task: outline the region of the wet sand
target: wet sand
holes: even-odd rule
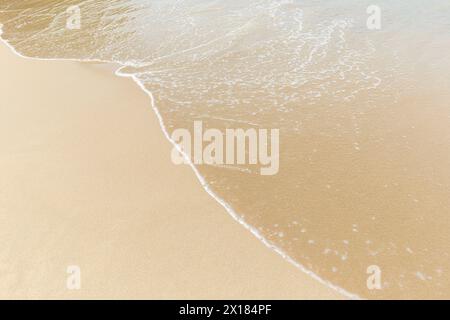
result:
[[[170,159],[171,144],[165,138],[146,94],[130,79],[116,77],[110,71],[85,63],[29,60],[18,57],[2,44],[0,48],[0,176],[0,298],[102,298],[133,299],[155,298],[170,299],[218,298],[328,299],[343,298],[339,294],[300,271],[265,246],[248,231],[231,218],[224,209],[206,193],[189,166],[174,166]],[[78,265],[81,269],[81,290],[68,290],[66,286],[68,265]]]

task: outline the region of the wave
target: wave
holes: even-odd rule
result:
[[[445,269],[448,260],[436,253],[446,251],[445,244],[429,239],[436,249],[427,255],[427,242],[417,241],[412,233],[395,233],[403,227],[395,218],[400,214],[411,220],[419,219],[421,210],[429,209],[411,202],[411,197],[419,192],[418,186],[429,183],[420,174],[405,175],[402,170],[421,172],[413,160],[423,155],[411,155],[411,145],[417,141],[391,138],[409,135],[411,127],[417,127],[415,117],[404,118],[405,113],[419,112],[421,105],[405,107],[411,96],[429,92],[417,75],[439,79],[439,74],[431,69],[417,71],[417,54],[407,54],[406,48],[422,39],[444,46],[444,38],[425,28],[420,36],[411,37],[404,30],[405,19],[378,32],[370,33],[365,29],[366,3],[299,1],[155,1],[118,0],[114,1],[80,1],[82,29],[72,31],[64,28],[67,17],[66,8],[74,1],[34,1],[32,5],[10,2],[0,6],[0,20],[4,25],[3,41],[19,56],[36,59],[108,62],[120,64],[115,75],[131,78],[148,94],[165,136],[178,148],[169,133],[177,128],[190,128],[193,121],[201,119],[210,127],[219,128],[255,126],[280,129],[283,146],[280,156],[282,168],[277,177],[263,178],[248,170],[231,170],[226,167],[197,166],[188,161],[205,190],[239,222],[265,244],[300,269],[350,298],[414,296],[411,287],[420,295],[431,287],[439,297],[447,289],[446,280],[429,276],[436,270]],[[367,266],[389,263],[383,292],[368,292],[366,286]],[[409,250],[398,253],[393,263],[393,253],[412,246],[427,257],[411,261]],[[450,64],[439,52],[430,50],[429,61],[440,60],[439,68],[449,68]],[[409,228],[441,232],[433,225],[422,226],[414,224]],[[400,6],[388,14],[387,20],[404,9]],[[447,11],[441,9],[438,21],[446,21]],[[382,200],[387,198],[399,207],[389,207]],[[385,190],[401,185],[405,192]],[[418,272],[426,276],[416,282]],[[437,198],[439,190],[427,196]],[[430,104],[437,107],[436,101],[426,100]]]

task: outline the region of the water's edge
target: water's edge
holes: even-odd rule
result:
[[[152,109],[154,110],[161,128],[166,138],[184,157],[194,172],[197,178],[206,192],[226,210],[231,217],[249,231],[268,248],[274,251],[297,268],[322,284],[336,291],[349,299],[363,299],[363,298],[342,288],[337,286],[331,282],[322,278],[298,262],[293,259],[280,248],[276,246],[267,239],[255,228],[244,221],[224,199],[220,197],[212,190],[207,182],[192,162],[189,156],[184,153],[174,140],[172,140],[167,130],[160,112],[156,106],[154,96],[138,79],[135,75],[129,74],[121,73],[121,69],[132,66],[132,64],[125,65],[121,62],[96,59],[51,58],[46,58],[26,56],[17,51],[7,40],[2,38],[2,29],[0,23],[0,42],[4,43],[14,54],[22,58],[27,59],[43,61],[64,61],[87,62],[96,62],[101,63],[116,64],[121,65],[113,72],[117,76],[127,78],[131,77],[138,86],[150,97]]]

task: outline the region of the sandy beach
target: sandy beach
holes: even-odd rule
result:
[[[170,159],[171,144],[164,136],[147,95],[129,78],[119,78],[106,68],[92,64],[63,61],[42,61],[19,58],[2,44],[0,48],[0,176],[0,298],[91,298],[232,299],[338,299],[342,296],[297,269],[263,244],[237,222],[213,199],[205,192],[190,167],[173,165]],[[67,266],[79,266],[81,271],[81,290],[67,290]]]
[[[269,298],[447,299],[450,295],[450,129],[450,53],[449,36],[450,4],[443,0],[379,1],[300,1],[254,0],[244,1],[40,0],[0,1],[0,35],[6,46],[0,46],[0,242],[0,297],[53,298]],[[172,152],[172,143],[184,152],[184,158]],[[190,165],[174,165],[190,158]]]

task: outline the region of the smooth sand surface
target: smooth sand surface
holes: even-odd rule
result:
[[[342,298],[339,294],[300,271],[265,246],[226,212],[219,204],[204,191],[190,167],[173,165],[170,159],[171,144],[165,138],[150,104],[149,97],[130,79],[115,77],[112,73],[88,64],[64,61],[41,61],[19,58],[2,43],[0,52],[0,298],[219,298],[263,298],[286,299]],[[81,269],[81,290],[68,290],[66,286],[68,265],[78,265]]]

